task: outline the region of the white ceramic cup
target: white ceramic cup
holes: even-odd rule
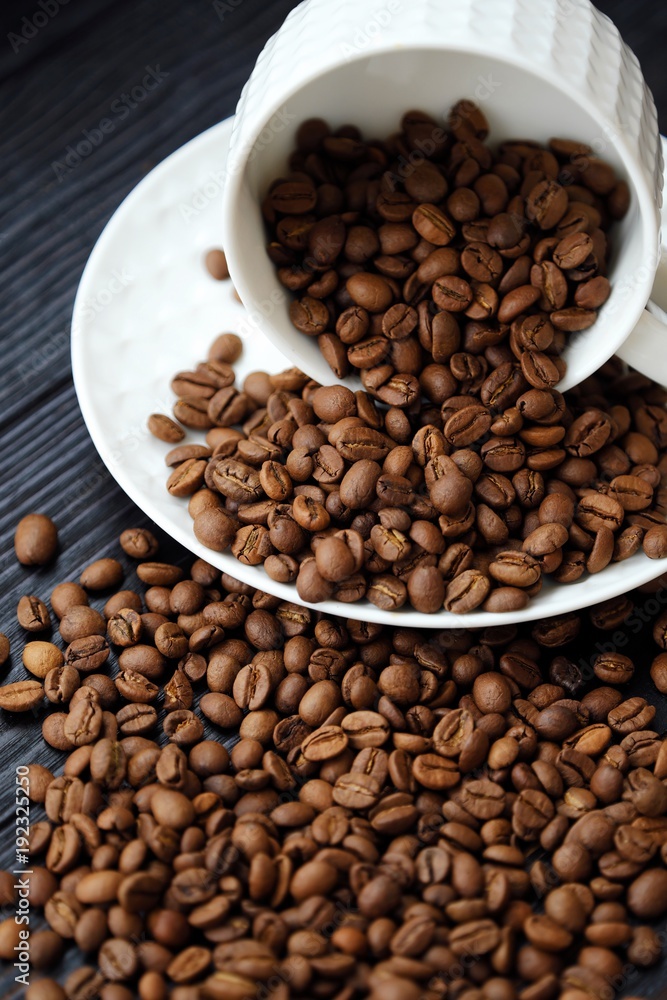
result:
[[[389,0],[307,0],[294,9],[263,50],[239,100],[229,154],[224,193],[223,242],[232,279],[252,319],[293,364],[321,383],[330,383],[334,377],[314,340],[293,328],[288,312],[291,296],[279,282],[265,249],[267,238],[259,206],[272,180],[285,172],[298,125],[310,116],[324,117],[334,128],[348,122],[358,125],[366,137],[383,137],[395,131],[403,111],[419,107],[443,121],[450,106],[464,96],[480,104],[491,125],[490,143],[517,136],[545,141],[554,136],[584,140],[630,184],[631,204],[625,219],[614,227],[609,273],[613,289],[592,328],[570,336],[564,355],[568,370],[558,389],[564,390],[580,382],[615,353],[659,382],[667,384],[667,331],[664,320],[647,309],[660,257],[660,212],[662,181],[662,155],[654,103],[634,54],[626,46],[612,22],[584,0]],[[657,297],[667,299],[667,281],[663,270]],[[353,375],[342,381],[359,389],[359,380]]]

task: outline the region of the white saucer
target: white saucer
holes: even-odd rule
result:
[[[235,331],[244,338],[244,352],[236,368],[238,384],[250,370],[261,369],[276,372],[288,367],[288,362],[250,323],[242,306],[234,299],[230,283],[212,280],[204,266],[204,253],[220,243],[222,187],[232,119],[220,123],[186,144],[151,171],[119,206],[95,245],[82,276],[74,307],[72,326],[72,360],[74,381],[83,416],[95,445],[110,472],[130,498],[165,531],[192,552],[242,581],[286,600],[299,602],[295,587],[273,582],[261,567],[246,567],[229,554],[212,552],[195,540],[186,501],[173,498],[165,488],[168,471],[163,460],[169,447],[151,436],[145,426],[150,412],[171,413],[174,397],[169,387],[171,376],[203,359],[213,338],[222,331]],[[462,616],[443,611],[429,616],[407,609],[387,613],[365,601],[352,604],[330,601],[311,607],[338,616],[412,627],[446,628],[487,626],[559,615],[609,599],[647,582],[667,571],[667,559],[653,562],[641,553],[622,563],[611,565],[599,575],[585,577],[573,585],[549,585],[522,611],[509,615],[475,612]],[[185,441],[199,439],[191,431]]]

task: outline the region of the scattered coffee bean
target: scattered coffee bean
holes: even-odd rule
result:
[[[124,552],[131,557],[136,559],[145,560],[154,558],[157,554],[159,550],[159,544],[152,532],[145,528],[137,528],[135,529],[127,529],[122,532],[120,538],[120,544]]]
[[[64,654],[54,643],[39,641],[34,641],[26,644],[23,649],[22,658],[23,664],[34,677],[44,680],[51,670],[61,667],[64,663]]]
[[[241,356],[243,344],[241,338],[236,333],[221,333],[213,342],[209,350],[208,360],[220,362],[231,365]]]
[[[225,255],[223,250],[216,248],[207,251],[205,258],[205,264],[208,271],[213,278],[220,281],[229,278],[229,272]]]
[[[97,591],[118,587],[123,577],[123,569],[118,560],[110,558],[101,558],[92,563],[83,570],[80,579],[81,585],[88,590]]]
[[[10,712],[26,712],[37,708],[42,702],[44,695],[44,687],[39,681],[25,680],[11,683],[0,687],[0,708]]]
[[[51,562],[56,555],[58,544],[57,529],[54,523],[48,516],[41,514],[28,514],[21,520],[17,526],[14,538],[14,545],[16,556],[20,563],[27,566],[44,566]]]
[[[69,609],[75,606],[86,605],[90,602],[87,593],[78,583],[70,582],[66,582],[56,585],[51,593],[50,599],[53,610],[59,621]]]
[[[17,610],[17,618],[19,623],[26,631],[37,632],[43,631],[49,628],[51,623],[49,611],[45,603],[38,597],[34,595],[21,597],[18,603]]]

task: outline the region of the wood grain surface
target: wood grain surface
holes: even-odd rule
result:
[[[150,523],[116,485],[95,452],[80,415],[72,384],[69,351],[69,326],[76,287],[89,252],[116,206],[153,166],[192,137],[231,114],[262,45],[295,4],[288,0],[75,0],[4,0],[0,16],[0,333],[0,589],[2,596],[0,627],[12,640],[13,657],[0,672],[0,684],[26,676],[19,660],[22,636],[14,613],[19,596],[33,592],[47,599],[56,582],[77,578],[83,566],[102,555],[119,555],[118,536],[122,528]],[[663,133],[667,128],[667,5],[657,0],[607,0],[599,6],[614,19],[639,58],[658,105]],[[44,746],[37,718],[14,718],[0,711],[0,866],[13,867],[15,766],[36,761],[58,770],[64,756]],[[12,537],[17,518],[34,509],[50,514],[59,526],[61,550],[55,565],[40,571],[26,570],[13,559]],[[658,703],[657,729],[667,725],[667,708],[646,677],[652,656],[651,622],[658,607],[667,607],[667,591],[656,598],[636,597],[645,621],[627,629],[625,649],[642,666],[633,690]],[[664,964],[646,973],[631,970],[618,996],[667,997],[667,971]],[[114,129],[80,161],[66,163],[67,151],[107,117]],[[150,71],[159,82],[145,99],[128,108],[123,98]],[[14,999],[22,995],[6,965],[0,972],[0,996]],[[162,536],[164,557],[187,563],[188,554]],[[58,978],[84,960],[71,948]],[[587,645],[609,641],[609,636],[588,631]],[[126,587],[138,584],[127,561]]]

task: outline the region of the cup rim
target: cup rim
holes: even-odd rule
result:
[[[231,141],[223,197],[222,236],[231,277],[245,306],[251,311],[257,294],[250,289],[254,279],[245,280],[251,272],[250,263],[241,263],[235,246],[240,197],[251,154],[261,132],[280,109],[317,79],[343,69],[348,65],[402,51],[429,50],[437,52],[464,52],[487,56],[545,82],[553,89],[580,106],[591,120],[599,124],[601,135],[607,137],[606,128],[613,136],[607,140],[619,155],[628,184],[637,200],[639,224],[643,229],[641,245],[653,254],[653,259],[639,261],[630,275],[619,275],[620,281],[632,281],[631,292],[618,307],[625,320],[617,324],[619,335],[610,338],[608,329],[604,344],[612,344],[611,351],[582,369],[575,381],[569,383],[567,373],[559,385],[559,391],[565,391],[588,377],[617,350],[633,330],[649,300],[660,256],[660,213],[657,196],[662,192],[662,173],[650,176],[655,186],[651,192],[648,174],[634,149],[606,116],[601,116],[597,106],[565,78],[556,80],[551,70],[538,65],[527,67],[516,54],[499,52],[486,42],[439,44],[429,41],[416,41],[402,49],[388,42],[381,42],[369,52],[364,52],[344,61],[336,52],[293,85],[285,88],[267,104],[261,116],[243,117],[244,94],[260,64],[261,55],[241,96],[237,109]],[[269,316],[261,321],[271,331],[267,335],[298,366],[301,353],[296,346],[298,331],[294,330],[294,341],[279,332]],[[658,162],[662,162],[662,149],[656,120]],[[267,48],[288,24],[287,20],[267,44]],[[654,107],[652,94],[644,80],[645,89]],[[238,144],[244,130],[243,144]],[[337,380],[346,383],[349,379]]]

